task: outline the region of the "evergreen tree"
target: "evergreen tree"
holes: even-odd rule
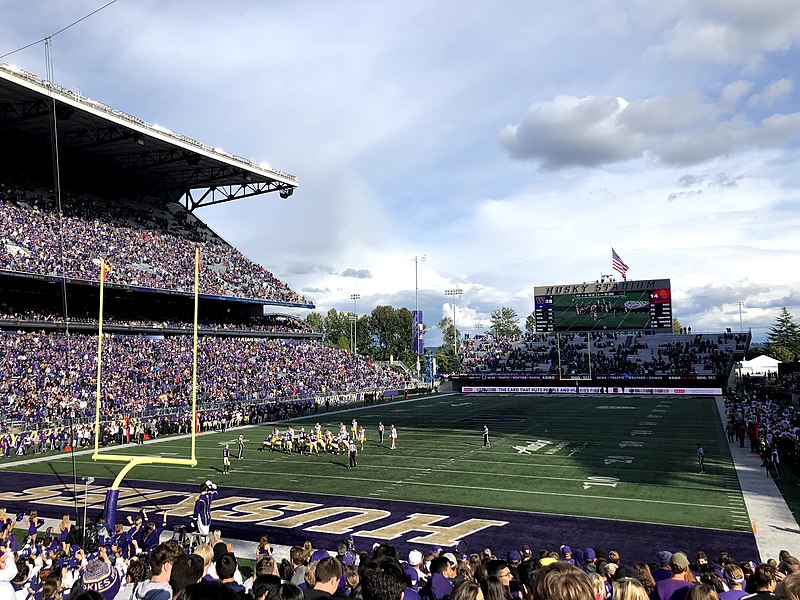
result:
[[[767,335],[767,354],[776,359],[785,362],[791,362],[800,359],[800,328],[794,321],[792,316],[788,311],[786,307],[783,307],[774,324],[770,329]]]
[[[673,317],[672,322],[672,329],[673,333],[680,333],[682,329],[682,326],[679,320],[675,317]]]

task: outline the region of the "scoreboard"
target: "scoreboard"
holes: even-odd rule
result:
[[[534,315],[537,332],[628,330],[649,330],[672,331],[671,288],[669,279],[650,280],[539,286],[534,287]]]

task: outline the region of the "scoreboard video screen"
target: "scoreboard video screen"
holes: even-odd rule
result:
[[[617,330],[649,330],[672,331],[671,288],[669,279],[648,280],[540,286],[534,287],[534,314],[537,332]]]

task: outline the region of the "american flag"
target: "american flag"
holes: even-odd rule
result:
[[[626,274],[629,267],[622,259],[612,247],[611,250],[611,259],[612,269],[618,271],[625,280],[626,278]]]

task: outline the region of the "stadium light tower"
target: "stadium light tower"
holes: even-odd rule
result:
[[[454,353],[457,369],[459,364],[458,353],[458,334],[456,324],[456,298],[463,294],[463,290],[457,287],[456,288],[445,290],[445,295],[448,296],[453,297],[452,308],[453,306],[453,317],[454,339]]]
[[[412,259],[415,264],[415,312],[416,318],[412,320],[412,344],[419,335],[420,323],[419,323],[418,282],[418,266],[420,262],[426,262],[426,255],[415,255]],[[416,368],[417,378],[419,381],[420,375],[420,356],[417,352],[416,359]],[[413,350],[416,354],[417,349],[415,344]]]
[[[739,301],[735,303],[738,307],[739,311],[740,331],[741,332],[743,331],[742,310],[744,303],[745,302]]]
[[[355,355],[357,352],[357,314],[356,303],[360,298],[360,294],[355,293],[350,295],[350,299],[353,300],[353,306],[354,306],[352,319],[353,323],[353,337],[352,350]]]

